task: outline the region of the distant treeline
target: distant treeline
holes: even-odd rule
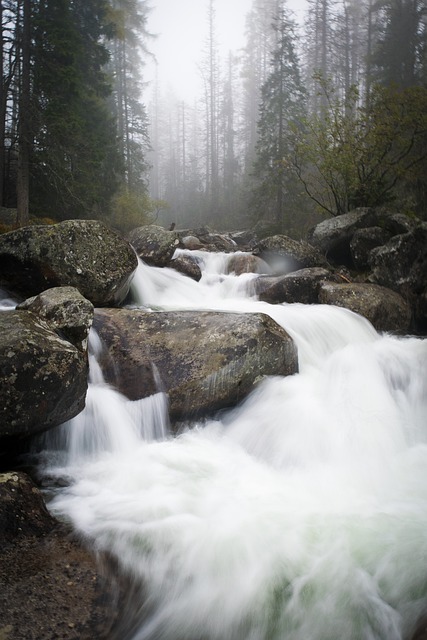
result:
[[[157,90],[147,109],[143,103],[144,63],[150,47],[148,0],[2,0],[1,7],[1,70],[0,206],[18,208],[18,224],[26,224],[30,215],[58,220],[66,218],[103,218],[124,229],[160,216],[160,220],[186,226],[201,224],[234,228],[261,220],[285,232],[298,234],[317,211],[336,216],[358,206],[390,206],[427,217],[427,0],[307,0],[306,23],[296,26],[285,0],[254,0],[246,21],[246,47],[222,60],[219,51],[214,0],[207,4],[206,41],[199,65],[205,88],[196,106],[164,98]]]

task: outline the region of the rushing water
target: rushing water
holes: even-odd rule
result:
[[[91,380],[86,411],[56,432],[46,470],[50,475],[67,477],[69,484],[58,493],[50,506],[57,515],[68,518],[97,549],[110,551],[144,589],[141,602],[133,601],[129,615],[134,619],[128,636],[136,640],[392,640],[411,638],[415,622],[427,606],[427,341],[413,338],[400,339],[378,335],[367,321],[344,309],[321,305],[267,305],[251,295],[253,275],[225,275],[227,256],[196,254],[204,273],[199,284],[169,269],[157,269],[141,264],[133,283],[136,303],[150,309],[202,308],[268,313],[292,335],[299,349],[300,373],[290,377],[266,379],[243,404],[217,419],[175,437],[168,435],[167,400],[159,382],[159,393],[149,399],[131,403],[105,384],[95,358],[102,345],[91,335]]]

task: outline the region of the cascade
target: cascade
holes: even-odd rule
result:
[[[114,554],[122,568],[143,585],[144,601],[128,603],[128,625],[121,638],[138,640],[410,640],[417,620],[427,604],[427,341],[411,337],[401,338],[378,334],[368,322],[350,311],[325,305],[269,304],[256,300],[251,283],[253,276],[226,274],[227,254],[211,256],[197,256],[204,275],[198,284],[171,269],[160,269],[140,263],[133,284],[134,305],[149,309],[204,309],[267,313],[290,333],[298,346],[300,372],[292,377],[266,379],[242,404],[217,418],[174,437],[168,432],[167,399],[161,390],[151,398],[132,403],[106,384],[96,361],[102,346],[94,332],[90,339],[90,384],[87,409],[45,443],[46,472],[51,476],[66,476],[69,484],[59,490],[49,506],[56,515],[70,519],[77,531],[98,549]]]

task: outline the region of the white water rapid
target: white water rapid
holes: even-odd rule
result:
[[[168,436],[167,403],[159,382],[159,393],[146,401],[132,403],[104,384],[96,365],[97,339],[92,335],[91,382],[86,411],[57,433],[56,445],[46,454],[48,475],[68,478],[68,485],[59,490],[50,507],[57,515],[71,520],[75,528],[98,549],[112,553],[123,568],[144,585],[142,601],[132,601],[127,639],[138,640],[408,640],[412,635],[417,620],[427,605],[427,340],[380,336],[366,320],[346,310],[324,305],[267,305],[251,296],[251,276],[224,275],[226,255],[196,254],[204,273],[199,284],[170,269],[157,269],[141,264],[133,283],[136,303],[151,309],[192,308],[268,313],[292,335],[299,349],[300,373],[291,377],[266,379],[242,405],[213,422],[198,425],[177,437]]]

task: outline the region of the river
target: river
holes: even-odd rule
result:
[[[91,333],[91,379],[86,410],[67,425],[49,433],[40,462],[43,475],[61,482],[49,507],[59,518],[67,518],[95,550],[107,550],[143,589],[143,596],[129,603],[127,637],[133,640],[396,640],[410,638],[417,618],[427,605],[427,341],[412,337],[400,338],[378,334],[366,320],[347,310],[325,305],[269,304],[255,300],[251,275],[226,275],[227,255],[196,253],[204,274],[199,284],[173,271],[140,264],[133,285],[134,303],[148,309],[203,309],[267,313],[295,339],[299,355],[299,373],[285,378],[276,377],[263,381],[240,406],[173,436],[169,430],[168,408],[159,373],[159,392],[150,398],[133,403],[105,384],[96,357],[103,347],[95,333]]]

